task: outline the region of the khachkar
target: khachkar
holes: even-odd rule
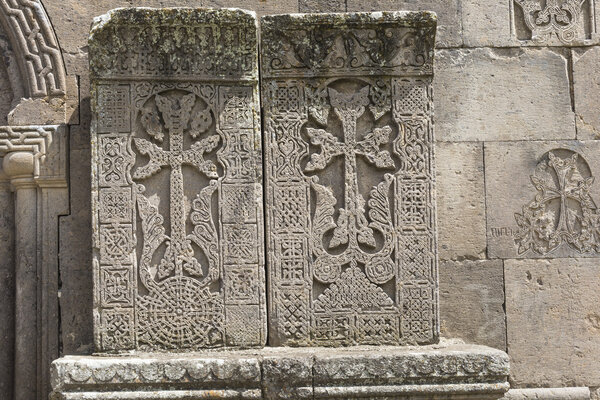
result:
[[[118,9],[95,21],[89,41],[93,100],[92,104],[94,256],[95,304],[94,309],[96,348],[101,351],[137,349],[195,349],[228,346],[263,346],[266,339],[262,199],[262,168],[258,85],[257,22],[253,14],[237,10],[151,9]]]
[[[433,176],[431,89],[435,14],[416,12],[275,16],[262,19],[263,109],[266,116],[269,230],[271,322],[269,335],[274,345],[359,345],[347,348],[319,347],[207,350],[190,352],[185,350],[224,345],[260,345],[264,339],[264,282],[262,271],[260,156],[256,100],[256,28],[250,15],[241,11],[147,10],[116,10],[95,24],[90,49],[97,117],[94,135],[96,235],[96,336],[101,350],[174,348],[173,352],[64,357],[52,363],[53,400],[263,399],[267,400],[360,399],[384,400],[445,399],[499,399],[508,388],[508,356],[499,350],[438,339]]]
[[[270,331],[271,343],[287,345],[423,344],[438,342],[437,275],[433,155],[432,97],[433,55],[436,20],[432,13],[384,13],[369,14],[282,16],[265,17],[262,21],[261,71],[265,125],[266,185]]]

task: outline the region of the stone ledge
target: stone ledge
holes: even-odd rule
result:
[[[563,388],[541,388],[519,389],[510,389],[502,400],[533,400],[537,399],[550,400],[590,400],[590,396],[591,396],[589,388],[585,387],[567,387]]]
[[[415,347],[382,347],[364,346],[348,348],[268,348],[252,350],[202,352],[185,354],[136,354],[104,356],[68,356],[55,361],[52,366],[53,400],[112,399],[116,400],[143,399],[309,399],[343,399],[368,398],[374,400],[409,399],[500,399],[508,389],[509,359],[504,352],[486,347],[446,341],[438,345]]]

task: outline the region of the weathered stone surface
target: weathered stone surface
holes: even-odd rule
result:
[[[67,8],[64,2],[53,0],[43,0],[44,6],[48,13],[49,17],[54,23],[54,29],[66,60],[67,67],[70,71],[69,56],[78,55],[85,55],[87,51],[87,39],[90,27],[95,17],[116,8],[137,6],[142,7],[209,7],[213,8],[234,7],[255,11],[258,15],[278,13],[289,13],[298,12],[298,0],[171,0],[108,0],[84,2],[73,1]]]
[[[92,235],[91,212],[91,157],[90,148],[74,150],[71,145],[70,160],[70,215],[61,218],[59,227],[60,231],[60,242],[59,263],[62,280],[60,299],[61,325],[61,341],[64,354],[90,354],[93,350],[93,319],[92,315],[93,305],[93,276],[89,271],[92,264],[92,252],[90,239]],[[76,140],[81,131],[73,129],[71,137],[72,145]]]
[[[596,368],[600,353],[600,293],[599,289],[598,259],[566,259],[538,260],[506,260],[505,264],[508,352],[511,358],[511,383],[517,386],[551,387],[572,386],[600,386],[600,371]]]
[[[577,130],[577,138],[581,140],[590,139],[600,139],[600,113],[598,113],[598,104],[600,104],[600,47],[594,47],[581,50],[573,50],[573,79],[575,111]]]
[[[482,0],[461,2],[463,37],[465,47],[502,46],[511,45],[510,13],[510,1]]]
[[[298,11],[302,13],[319,12],[342,12],[346,11],[346,0],[298,0]]]
[[[542,45],[551,46],[573,46],[590,45],[598,42],[598,35],[596,29],[595,1],[580,1],[564,0],[551,2],[542,0],[511,0],[511,26],[513,39],[521,46],[538,46]]]
[[[9,179],[4,172],[0,170],[0,223],[0,241],[3,245],[0,248],[0,290],[0,391],[9,399],[13,399],[14,369],[14,330],[15,326],[14,315],[15,297],[14,242],[14,204]]]
[[[436,120],[436,140],[441,141],[471,141],[552,139],[575,139],[574,117],[571,107],[567,62],[565,57],[548,49],[499,49],[481,48],[468,49],[437,50],[436,55],[436,74],[434,80]]]
[[[66,161],[67,157],[66,144],[67,134],[65,126],[0,126],[0,151],[3,178],[9,179],[14,192],[14,209],[7,212],[14,212],[14,254],[2,262],[15,261],[6,268],[14,270],[14,301],[8,300],[14,307],[14,352],[6,350],[14,355],[14,400],[43,399],[49,391],[47,375],[51,361],[58,357],[58,327],[56,323],[58,316],[57,237],[58,215],[67,213]]]
[[[347,0],[347,11],[351,12],[364,11],[395,11],[399,10],[418,11],[432,11],[436,13],[438,18],[436,41],[436,48],[453,47],[460,47],[462,44],[462,37],[461,8],[459,0],[422,0],[418,1],[410,0],[372,0],[368,1],[354,0]]]
[[[192,349],[227,346],[260,346],[266,341],[266,328],[262,201],[262,156],[259,118],[257,28],[255,14],[239,10],[153,9],[118,9],[96,19],[90,35],[90,68],[92,80],[92,195],[95,296],[94,301],[95,341],[100,351],[135,349]]]
[[[407,347],[356,347],[348,349],[314,349],[265,348],[261,350],[205,353],[125,356],[117,357],[81,357],[69,356],[53,362],[53,400],[130,399],[156,400],[161,399],[185,399],[189,400],[212,399],[318,399],[322,398],[387,400],[430,399],[437,395],[447,399],[499,399],[508,389],[508,356],[503,352],[485,347],[446,342],[437,346]]]
[[[431,81],[436,15],[425,12],[384,12],[380,13],[319,14],[268,16],[262,18],[262,62],[263,108],[265,119],[268,231],[270,311],[270,343],[274,345],[324,345],[433,343],[438,339],[434,185]]]
[[[450,143],[438,142],[436,146],[436,186],[438,213],[438,243],[440,259],[462,259],[485,258],[486,247],[485,194],[483,156],[483,145],[479,143]]]
[[[600,142],[591,141],[585,142],[575,141],[541,142],[485,143],[486,177],[487,220],[488,255],[493,258],[530,258],[547,257],[598,256],[600,252],[600,235],[598,224],[600,213],[596,205],[600,195],[600,184],[594,182],[594,177],[600,170]]]
[[[489,346],[502,350],[506,350],[506,327],[504,307],[504,281],[503,264],[501,260],[483,260],[479,261],[466,261],[462,262],[450,261],[441,262],[439,268],[440,318],[441,336],[451,338],[460,338],[466,342]]]
[[[266,347],[264,353],[262,364],[263,380],[262,384],[263,388],[263,398],[267,400],[282,399],[291,400],[310,399],[314,399],[313,376],[313,371],[315,360],[315,350],[303,349],[296,351],[289,349]]]
[[[580,400],[590,400],[590,390],[586,387],[578,387],[572,388],[543,388],[521,389],[510,389],[502,400]]]
[[[6,63],[10,61],[6,55],[3,60],[0,61],[0,126],[7,125],[7,116],[11,108],[13,97],[13,91]],[[8,51],[9,46],[8,41],[3,30],[0,28],[0,50],[5,53]]]

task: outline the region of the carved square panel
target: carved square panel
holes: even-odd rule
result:
[[[256,320],[260,319],[260,306],[256,305],[231,305],[227,307],[226,316],[227,344],[233,346],[242,346],[246,347],[251,346],[255,343],[263,341],[265,332],[256,324]]]
[[[224,184],[221,188],[221,197],[222,219],[224,223],[238,223],[255,222],[257,217],[256,203],[257,199],[255,193],[257,189],[253,184]]]
[[[433,343],[438,339],[437,302],[437,258],[435,220],[432,114],[432,62],[436,19],[429,13],[385,12],[372,14],[306,15],[265,16],[262,20],[262,83],[265,137],[267,237],[269,286],[270,342],[274,345],[306,346],[311,345],[406,344]],[[415,285],[427,295],[407,294],[405,287]]]
[[[101,326],[100,333],[102,348],[106,350],[117,350],[125,348],[131,348],[133,345],[134,324],[133,309],[129,308],[117,308],[115,309],[105,309],[102,314],[101,321]]]
[[[258,248],[260,245],[257,236],[257,228],[256,224],[225,224],[223,228],[224,243],[223,250],[223,256],[225,264],[232,263],[239,263],[252,264],[257,262],[258,256]]]
[[[538,46],[542,45],[559,46],[576,46],[597,44],[599,39],[596,27],[597,21],[596,0],[511,0],[511,28],[512,38],[522,45]]]
[[[227,266],[224,272],[224,282],[225,300],[226,304],[259,304],[259,291],[262,289],[258,283],[259,281],[259,274],[257,269],[253,266]]]
[[[120,266],[116,267],[110,266],[102,266],[100,269],[100,282],[102,289],[100,293],[101,297],[101,301],[104,306],[133,306],[134,298],[134,281],[132,268],[127,266]]]
[[[97,85],[97,109],[101,111],[98,112],[98,133],[128,133],[131,129],[131,124],[130,93],[128,85]]]
[[[101,188],[99,194],[99,203],[101,206],[99,209],[99,219],[101,223],[123,222],[126,223],[132,223],[132,212],[133,206],[132,199],[131,188],[127,187],[118,187],[114,188]]]
[[[239,10],[159,9],[115,9],[97,20],[92,28],[89,44],[92,103],[92,146],[95,289],[95,343],[98,351],[153,350],[192,350],[229,346],[262,346],[266,337],[266,320],[262,196],[262,154],[259,115],[257,25],[254,14]]]
[[[487,248],[489,258],[533,258],[594,257],[600,256],[600,212],[597,207],[600,196],[600,185],[595,177],[600,170],[600,141],[536,141],[526,143],[522,142],[486,143],[484,149],[486,162],[485,179],[495,185],[486,185]]]

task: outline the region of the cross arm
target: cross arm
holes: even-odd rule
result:
[[[317,153],[311,154],[311,157],[305,168],[306,171],[314,171],[324,169],[332,158],[335,156],[343,154],[343,147],[336,137],[323,129],[307,128],[307,132],[311,143],[321,147],[321,153],[315,154]]]
[[[394,168],[395,164],[388,151],[386,150],[380,150],[380,146],[389,142],[391,132],[391,128],[388,126],[376,128],[371,133],[367,134],[363,140],[357,144],[357,153],[361,154],[366,157],[369,162],[380,168]]]
[[[197,168],[209,178],[218,178],[218,175],[216,166],[211,160],[204,160],[203,155],[215,149],[219,142],[220,138],[218,135],[212,135],[193,144],[190,149],[183,152],[183,162],[194,166]]]
[[[147,178],[158,172],[164,166],[168,165],[168,160],[165,151],[154,144],[142,138],[133,138],[134,142],[136,146],[141,154],[149,156],[150,160],[146,165],[137,169],[133,175],[134,179],[142,179]]]

